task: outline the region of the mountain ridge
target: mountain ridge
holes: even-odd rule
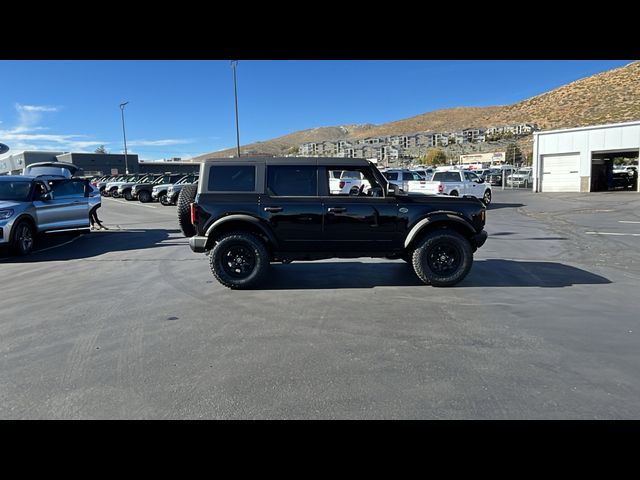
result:
[[[481,107],[454,107],[432,111],[378,125],[368,123],[308,128],[272,139],[241,146],[241,155],[280,155],[287,154],[303,143],[333,140],[357,140],[370,137],[411,134],[424,131],[450,132],[467,128],[485,128],[498,125],[528,123],[536,124],[542,129],[568,128],[636,120],[640,120],[640,60],[627,65],[576,80],[551,90],[509,105]],[[197,156],[192,159],[198,161],[208,158],[233,156],[236,152],[235,147]]]

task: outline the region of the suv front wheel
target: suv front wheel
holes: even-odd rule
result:
[[[263,241],[251,233],[245,232],[234,232],[225,235],[218,240],[210,254],[210,268],[212,273],[220,283],[231,289],[243,289],[250,288],[258,284],[266,275],[269,265],[269,253]]]
[[[19,255],[27,255],[32,252],[34,245],[34,231],[31,225],[26,221],[20,221],[15,228],[11,245],[13,252]]]
[[[445,287],[455,285],[464,279],[471,268],[473,261],[473,254],[469,241],[454,230],[442,229],[430,233],[421,240],[413,253],[413,265],[415,273],[424,283],[439,287]]]

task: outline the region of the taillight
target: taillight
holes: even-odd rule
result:
[[[193,201],[190,205],[191,222],[194,226],[196,222],[196,203],[194,202]]]
[[[344,188],[345,184],[345,181],[340,181],[339,183],[339,187],[340,189]]]
[[[441,193],[444,191],[444,185],[442,184],[441,183],[438,187],[438,192]]]

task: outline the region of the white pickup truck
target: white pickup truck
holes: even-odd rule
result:
[[[431,180],[426,182],[426,193],[443,194],[457,196],[470,195],[482,200],[485,205],[489,205],[491,202],[492,194],[491,185],[485,182],[473,172],[466,170],[450,170],[446,171],[436,171]]]
[[[368,180],[365,179],[362,173],[358,171],[346,170],[344,171],[332,170],[329,177],[330,185],[330,193],[333,195],[351,195],[359,193],[366,193],[370,190],[371,186]]]

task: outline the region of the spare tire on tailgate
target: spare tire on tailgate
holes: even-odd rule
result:
[[[195,197],[197,193],[198,184],[186,185],[181,189],[177,202],[177,206],[178,222],[181,230],[186,237],[193,237],[196,233],[195,228],[191,222],[190,204],[195,201]]]

